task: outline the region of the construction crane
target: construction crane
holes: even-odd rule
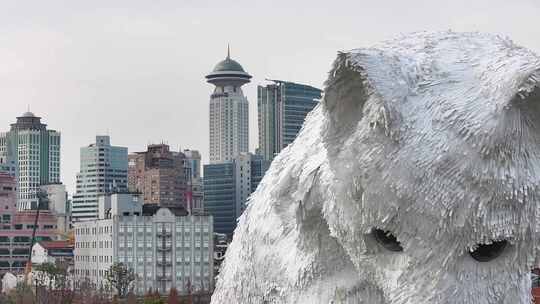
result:
[[[32,236],[29,249],[28,258],[27,262],[25,267],[24,280],[25,283],[29,283],[28,280],[30,272],[31,274],[32,268],[32,264],[31,260],[32,256],[32,249],[35,241],[37,226],[38,228],[38,224],[40,212],[42,205],[45,205],[48,200],[48,196],[46,192],[40,189],[37,192],[38,203],[32,232]]]

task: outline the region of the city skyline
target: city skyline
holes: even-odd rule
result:
[[[45,119],[50,127],[62,133],[61,181],[68,186],[68,193],[73,193],[79,163],[78,150],[98,134],[110,134],[118,145],[128,147],[130,151],[143,150],[147,144],[165,141],[176,150],[188,148],[201,151],[203,163],[208,163],[208,93],[213,87],[205,82],[204,75],[211,71],[214,64],[225,56],[227,43],[231,43],[231,53],[254,77],[251,83],[245,86],[245,94],[250,102],[250,152],[257,148],[256,87],[266,78],[285,79],[321,88],[337,51],[364,46],[408,32],[422,30],[484,31],[508,35],[517,43],[540,52],[540,28],[529,25],[540,13],[540,3],[525,0],[509,3],[502,1],[454,2],[445,4],[416,2],[407,4],[383,2],[365,4],[352,2],[330,8],[317,2],[287,3],[288,10],[280,10],[279,2],[272,8],[249,2],[217,4],[210,9],[203,4],[179,4],[166,3],[148,8],[141,4],[124,2],[105,9],[90,9],[84,4],[64,4],[56,2],[26,4],[6,3],[0,13],[3,37],[0,43],[1,85],[0,98],[9,105],[0,114],[3,130],[29,107],[31,111]],[[270,45],[264,32],[280,32],[285,44]],[[400,12],[387,19],[389,6]],[[279,24],[271,21],[278,12],[281,16]],[[326,21],[325,16],[330,14],[341,17]],[[212,35],[218,26],[224,35]],[[521,14],[507,14],[517,10]]]

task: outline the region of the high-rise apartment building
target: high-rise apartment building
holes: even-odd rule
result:
[[[210,140],[210,163],[217,163],[226,161],[230,161],[237,155],[244,152],[248,152],[249,146],[249,106],[247,98],[244,96],[241,86],[249,82],[252,76],[245,72],[242,66],[230,57],[229,51],[226,59],[218,63],[210,74],[206,76],[207,82],[215,85],[215,89],[211,95],[209,113],[210,118],[209,122]]]
[[[258,86],[258,118],[259,140],[259,152],[265,159],[270,160],[285,147],[294,141],[304,122],[306,116],[316,105],[321,97],[322,91],[312,86],[290,82],[277,80],[273,80],[273,83],[265,86]]]
[[[269,165],[269,161],[264,160],[262,156],[249,153],[241,153],[235,157],[232,161],[206,165],[204,167],[204,188],[205,210],[214,217],[214,232],[231,235],[236,227],[236,220],[242,214],[246,207],[246,203],[249,196],[257,187]]]
[[[15,174],[18,184],[18,209],[20,210],[36,208],[38,200],[36,194],[40,185],[60,182],[60,133],[56,131],[47,129],[47,125],[41,122],[41,118],[36,116],[30,112],[26,112],[22,116],[18,117],[16,123],[12,124],[9,132],[0,133],[0,159],[5,160],[11,160],[15,166]]]
[[[77,175],[77,179],[76,192],[73,196],[71,212],[73,221],[96,219],[98,211],[98,196],[102,194],[120,192],[126,192],[128,189],[127,185],[128,181],[128,149],[124,147],[111,146],[109,136],[96,136],[96,142],[80,149],[80,171]]]
[[[164,144],[148,145],[147,151],[134,153],[129,155],[129,190],[133,192],[138,192],[142,193],[143,201],[147,203],[157,204],[161,206],[186,206],[186,171],[184,167],[185,157],[184,153],[171,151],[168,145]]]
[[[121,262],[134,271],[138,278],[134,283],[134,292],[140,296],[150,289],[156,290],[166,295],[172,287],[176,288],[181,294],[194,293],[213,290],[213,263],[212,216],[190,216],[182,207],[161,208],[154,204],[143,205],[131,194],[113,194],[108,198],[103,195],[101,205],[108,205],[104,213],[100,212],[100,219],[75,223],[75,275],[79,282],[86,278],[98,288],[105,282],[106,273],[111,265],[116,262]]]

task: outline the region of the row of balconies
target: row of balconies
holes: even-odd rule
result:
[[[159,266],[172,266],[172,261],[170,260],[159,260],[155,263]]]
[[[157,234],[158,237],[170,237],[172,236],[172,232],[168,231],[158,231]]]
[[[0,260],[17,259],[24,259],[28,258],[28,254],[25,255],[21,254],[14,254],[12,255],[0,255]]]
[[[172,279],[171,275],[170,274],[166,274],[164,275],[157,275],[156,278],[158,281],[171,281]]]
[[[166,245],[164,246],[159,247],[155,248],[158,249],[156,250],[161,252],[165,251],[169,251],[172,250],[172,246],[170,245]]]

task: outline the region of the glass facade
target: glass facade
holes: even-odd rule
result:
[[[234,174],[235,166],[234,162],[228,162],[224,163],[204,165],[204,192],[205,210],[213,216],[214,222],[214,231],[220,233],[231,234],[234,230],[236,226],[236,195],[235,178]]]
[[[291,82],[277,80],[273,80],[273,83],[266,86],[258,86],[258,115],[259,137],[259,147],[261,155],[268,160],[272,160],[276,154],[293,142],[302,127],[306,116],[318,103],[322,95],[322,90],[310,86]]]
[[[269,161],[265,160],[262,156],[249,153],[243,153],[234,158],[232,162],[204,165],[204,188],[205,210],[213,216],[214,220],[214,232],[232,235],[236,226],[236,222],[246,207],[246,203],[249,196],[257,187],[265,173],[269,165]]]

